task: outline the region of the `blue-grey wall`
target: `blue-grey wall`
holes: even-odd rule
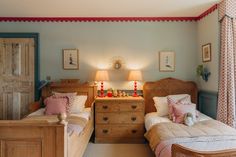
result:
[[[110,81],[105,84],[105,88],[110,87],[121,89],[133,89],[133,84],[127,81],[128,71],[131,69],[138,69],[142,70],[144,81],[152,81],[167,77],[174,77],[187,80],[196,80],[195,68],[198,63],[197,59],[198,53],[197,37],[198,35],[197,22],[103,22],[61,23],[43,23],[39,22],[33,23],[17,23],[19,22],[11,23],[5,22],[0,24],[0,32],[36,32],[40,33],[40,79],[46,79],[46,76],[51,76],[52,80],[57,80],[61,78],[79,78],[82,82],[87,81],[93,81],[96,69],[109,69]],[[80,70],[63,70],[62,65],[62,49],[67,49],[70,48],[79,48],[79,60]],[[176,68],[175,72],[159,72],[158,52],[166,50],[175,51],[176,55]],[[124,67],[122,70],[111,70],[112,59],[117,56],[123,57]],[[139,84],[139,90],[141,87]]]
[[[206,67],[208,68],[211,73],[211,74],[207,83],[200,78],[198,78],[198,86],[201,90],[212,91],[218,91],[219,71],[219,63],[220,43],[220,28],[218,20],[218,10],[215,11],[204,18],[197,23],[198,41],[198,64],[202,64]],[[202,45],[208,44],[206,43],[211,43],[211,49],[212,57],[210,62],[207,62],[203,63],[202,60]]]
[[[218,21],[218,10],[215,11],[204,18],[197,23],[198,41],[198,64],[202,64],[206,67],[208,68],[211,73],[208,82],[203,81],[202,79],[198,77],[197,81],[199,89],[202,89],[199,93],[199,110],[203,113],[213,118],[216,118],[217,112],[218,87],[219,75],[219,65],[220,43],[220,25]],[[212,57],[210,62],[207,62],[203,63],[202,60],[202,45],[207,44],[207,43],[211,43],[211,49]]]

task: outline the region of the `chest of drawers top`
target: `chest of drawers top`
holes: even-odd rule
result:
[[[144,99],[141,97],[122,97],[108,98],[106,97],[102,98],[98,97],[100,98],[96,98],[95,103],[96,103],[95,108],[96,106],[96,112],[132,112],[137,112],[141,111],[141,113],[144,109]]]
[[[144,101],[143,97],[135,97],[130,96],[126,97],[98,97],[97,96],[96,101],[116,101],[117,100],[122,101],[120,100],[125,101]]]

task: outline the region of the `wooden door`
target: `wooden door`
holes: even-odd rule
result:
[[[25,116],[28,112],[28,104],[34,101],[34,69],[35,64],[34,63],[35,59],[34,58],[35,54],[34,43],[34,38],[0,38],[0,119],[19,119]]]

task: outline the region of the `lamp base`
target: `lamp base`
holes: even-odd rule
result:
[[[104,88],[103,90],[104,84],[103,86],[103,81],[101,81],[101,88],[100,92],[99,97],[105,97],[104,92]]]
[[[134,97],[138,97],[139,95],[137,93],[133,93],[132,97],[133,96]]]
[[[137,83],[138,82],[134,81],[134,92],[132,96],[134,97],[138,97],[139,95],[137,93]]]

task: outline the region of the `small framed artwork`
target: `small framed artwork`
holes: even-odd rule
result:
[[[211,61],[211,44],[209,43],[202,46],[202,60],[203,62],[207,62]]]
[[[159,71],[164,72],[171,72],[175,71],[175,52],[171,51],[162,51],[164,52],[159,52]]]
[[[79,53],[78,49],[63,49],[63,69],[68,70],[78,70],[79,68]]]

